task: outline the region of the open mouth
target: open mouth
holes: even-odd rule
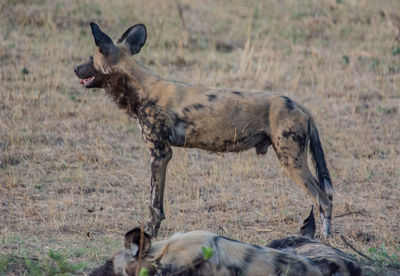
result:
[[[80,80],[80,84],[86,87],[92,84],[95,78],[96,77],[92,76],[91,77],[83,79]]]

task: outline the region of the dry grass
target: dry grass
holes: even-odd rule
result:
[[[332,244],[349,252],[339,237],[341,233],[356,247],[364,252],[383,243],[389,252],[399,252],[400,234],[400,119],[400,55],[393,55],[392,51],[400,48],[400,2],[395,0],[347,1],[288,0],[282,1],[180,1],[187,31],[183,29],[175,1],[126,1],[8,0],[0,6],[0,253],[22,256],[45,256],[50,249],[65,253],[72,262],[89,261],[89,268],[102,261],[121,245],[120,236],[132,227],[148,220],[149,174],[149,156],[139,134],[137,123],[115,107],[102,91],[84,91],[73,72],[73,67],[85,60],[95,48],[88,23],[93,20],[115,39],[130,25],[143,21],[148,27],[148,41],[138,58],[164,77],[215,86],[274,91],[287,95],[305,104],[316,118],[335,188],[334,214],[341,216],[334,219]],[[248,242],[263,245],[275,238],[295,234],[310,205],[310,200],[282,171],[272,150],[264,157],[257,157],[253,151],[236,154],[217,155],[197,150],[175,149],[167,176],[166,197],[166,221],[162,224],[160,236],[165,237],[174,232],[204,229]]]

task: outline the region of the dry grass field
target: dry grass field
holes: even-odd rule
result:
[[[83,90],[73,71],[74,66],[86,60],[95,49],[88,22],[95,21],[115,40],[130,26],[141,21],[148,26],[148,42],[136,58],[165,78],[217,87],[278,92],[305,104],[315,116],[335,189],[334,200],[333,238],[325,241],[351,254],[355,254],[340,238],[341,233],[356,248],[374,259],[374,263],[359,257],[366,275],[400,275],[400,0],[355,0],[211,1],[179,0],[180,10],[176,1],[100,0],[6,0],[0,2],[0,274],[10,275],[52,273],[48,253],[55,252],[70,264],[87,263],[78,273],[84,273],[103,261],[122,245],[122,234],[149,219],[150,159],[136,122],[119,109],[99,90]],[[167,175],[165,206],[166,218],[161,227],[160,238],[176,232],[202,229],[263,246],[273,239],[296,234],[311,205],[311,201],[282,171],[272,147],[266,156],[257,157],[254,150],[237,154],[214,154],[194,149],[175,149]]]

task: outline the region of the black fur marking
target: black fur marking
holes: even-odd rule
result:
[[[107,95],[111,96],[111,97],[118,106],[118,107],[122,109],[126,109],[127,113],[131,116],[137,115],[138,110],[140,107],[140,101],[138,92],[137,88],[130,85],[129,80],[130,80],[129,76],[124,73],[116,73],[107,78],[106,83],[107,86],[105,87]],[[143,104],[155,104],[151,101],[148,101]],[[100,87],[99,85],[95,87]]]
[[[138,110],[138,118],[139,122],[142,127],[142,134],[144,138],[147,142],[152,142],[154,146],[150,149],[152,157],[163,159],[171,153],[169,137],[171,137],[171,130],[166,126],[165,121],[163,115],[159,110],[152,101],[148,101],[141,106]]]
[[[209,94],[211,95],[207,95],[208,99],[208,101],[210,101],[211,102],[216,100],[217,98],[217,96],[213,94]]]
[[[228,266],[227,267],[228,271],[229,269],[230,275],[238,276],[243,275],[242,269],[239,266],[235,265],[230,265]]]
[[[89,274],[91,276],[102,276],[111,275],[109,276],[115,275],[114,271],[114,267],[113,262],[112,260],[108,260],[105,264],[96,269]]]
[[[222,239],[225,240],[233,242],[247,245],[251,245],[254,248],[258,249],[262,249],[263,248],[257,245],[255,245],[244,243],[240,241],[228,238],[229,237],[219,236],[215,236],[213,239],[214,243],[217,245],[218,245],[218,241]]]
[[[308,123],[308,131],[310,134],[310,151],[313,159],[315,163],[316,170],[318,178],[318,182],[321,189],[325,191],[324,186],[324,179],[325,179],[332,185],[331,179],[330,176],[329,171],[326,164],[324,153],[319,137],[319,134],[317,128],[311,124],[310,120]],[[330,194],[328,199],[332,200],[332,196]]]
[[[359,266],[354,266],[354,263],[350,261],[345,261],[345,264],[347,269],[350,273],[350,276],[360,276],[361,274],[361,270]]]
[[[161,276],[162,275],[173,275],[184,276],[205,275],[200,272],[207,267],[208,262],[206,260],[205,261],[203,256],[199,256],[193,260],[192,264],[188,264],[185,266],[177,266],[172,264],[177,263],[179,262],[175,261],[171,261],[171,263],[165,264],[161,264],[161,265],[157,267],[157,271],[159,271]]]
[[[308,270],[305,264],[302,262],[294,261],[296,262],[291,262],[286,266],[287,271],[283,271],[284,274],[282,275],[287,275],[284,273],[296,271],[296,274],[299,275],[304,275],[306,274]],[[278,260],[283,260],[287,257],[284,255],[278,254],[277,256]],[[281,264],[283,264],[282,262]]]
[[[244,97],[242,92],[234,91],[235,92],[231,92],[231,93],[241,97],[243,98]]]
[[[194,125],[194,122],[192,122],[185,116],[181,117],[176,114],[177,113],[172,112],[170,115],[174,122],[174,125],[175,127],[178,126],[179,123],[183,123],[185,126]]]
[[[303,133],[301,134],[294,131],[288,130],[290,131],[283,131],[282,133],[283,137],[287,139],[291,136],[294,141],[298,144],[301,151],[305,151],[304,150],[306,146],[307,138],[305,134]]]
[[[197,110],[204,108],[204,105],[200,104],[193,104],[193,107]]]
[[[246,272],[249,265],[250,265],[256,254],[257,249],[256,249],[253,247],[246,249],[246,251],[243,260],[244,261],[243,266],[241,269],[241,271]]]
[[[292,110],[294,109],[294,105],[292,100],[289,98],[285,96],[282,96],[283,100],[284,98],[285,104],[288,110]]]
[[[215,236],[214,238],[213,236],[213,241],[217,244],[220,239],[223,239],[229,241],[240,243],[243,243],[241,242],[233,239],[227,238],[229,237],[219,236]]]
[[[285,258],[284,254],[278,253],[275,257],[273,264],[274,266],[274,274],[272,275],[282,275],[282,272],[284,276],[287,272],[286,270],[288,266],[288,262],[284,260],[286,259]]]
[[[262,249],[263,249],[263,247],[256,245],[251,244],[252,247],[259,250]]]
[[[273,248],[275,249],[279,249],[296,248],[301,246],[305,244],[312,243],[317,243],[316,241],[303,237],[293,236],[291,237],[285,238],[283,239],[275,240],[268,244],[267,247]]]
[[[323,258],[318,258],[320,259],[315,259],[314,262],[324,274],[331,275],[335,275],[336,271],[337,273],[340,267],[335,263],[327,259]]]

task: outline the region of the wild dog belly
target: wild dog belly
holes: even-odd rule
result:
[[[266,121],[262,113],[252,109],[226,105],[218,109],[213,106],[209,107],[205,106],[193,112],[184,114],[184,112],[172,115],[173,120],[170,139],[173,146],[193,148],[198,148],[215,152],[237,152],[247,150],[255,146],[257,154],[265,154],[271,142],[266,131]]]

